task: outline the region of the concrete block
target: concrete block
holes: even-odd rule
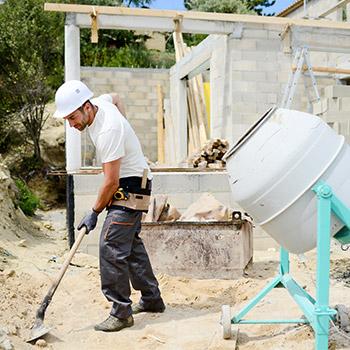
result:
[[[340,105],[340,111],[350,111],[350,97],[343,97],[339,99]]]
[[[259,71],[271,72],[272,71],[278,71],[279,69],[279,67],[275,61],[274,62],[264,61],[260,61],[260,60],[256,62],[256,70]]]
[[[257,29],[245,28],[243,34],[243,40],[248,39],[254,38],[259,39],[267,39],[268,37],[268,30],[261,29]]]
[[[235,48],[231,48],[233,49],[229,52],[231,52],[230,59],[233,61],[242,60],[242,51],[240,50],[236,50]],[[213,60],[214,64],[213,68],[215,68],[215,60],[214,62]],[[211,74],[213,74],[212,72]]]
[[[189,193],[194,192],[198,192],[199,190],[200,175],[196,173],[192,173],[184,175],[182,172],[162,173],[159,172],[154,174],[153,189],[154,193],[163,193],[166,188],[168,193],[182,193],[184,192]]]
[[[231,71],[231,79],[235,81],[242,80],[243,72],[239,71]]]
[[[257,69],[257,62],[255,61],[242,60],[238,61],[233,61],[232,64],[232,68],[233,70],[244,71],[256,71]]]
[[[278,94],[276,93],[271,93],[267,94],[267,100],[266,102],[270,104],[270,103],[277,104],[278,96]]]
[[[281,87],[279,83],[271,82],[257,82],[257,90],[266,93],[277,93],[279,92]]]
[[[110,73],[107,69],[106,71],[102,70],[96,70],[94,73],[94,79],[106,79],[110,77]]]
[[[75,195],[82,195],[93,194],[97,193],[100,184],[102,183],[103,179],[103,174],[101,173],[102,174],[86,175],[75,175],[74,178],[74,191]]]
[[[330,98],[345,97],[350,97],[350,86],[346,85],[332,85],[325,87],[324,92],[325,92],[325,96]]]
[[[131,99],[140,99],[145,100],[147,97],[147,93],[143,92],[135,91],[131,92],[128,93],[128,98]]]
[[[232,89],[233,93],[238,92],[248,92],[253,93],[257,91],[257,83],[253,81],[250,82],[246,81],[234,81],[236,82],[232,82]]]
[[[154,87],[152,88],[157,88],[155,87],[159,84],[159,80],[149,79],[146,80],[146,85],[149,86]]]
[[[259,51],[274,51],[276,52],[281,50],[282,49],[282,45],[281,40],[273,40],[269,39],[271,40],[261,40],[257,41],[256,49]]]
[[[257,41],[256,39],[252,39],[246,38],[248,39],[231,39],[234,47],[238,50],[256,50],[257,46]]]
[[[253,72],[249,71],[244,71],[242,75],[242,79],[245,81],[266,81],[268,75],[270,75],[262,71],[257,71]]]
[[[265,81],[270,82],[276,82],[278,78],[278,73],[276,72],[268,72],[267,74],[266,72],[266,77]]]
[[[322,114],[325,113],[328,109],[328,99],[326,98],[321,98],[321,100],[317,102],[314,102],[312,106],[312,113],[316,115]]]
[[[340,98],[331,98],[327,100],[328,106],[328,112],[339,112],[340,110]]]
[[[132,85],[139,86],[139,85],[142,86],[146,86],[147,84],[147,79],[135,78],[131,78],[133,79],[130,79],[128,83],[132,86]]]
[[[157,92],[150,92],[146,94],[146,98],[148,99],[157,101]]]
[[[258,92],[253,94],[248,92],[246,92],[242,94],[242,102],[247,103],[251,103],[253,99],[255,103],[257,103],[266,102],[267,98],[267,94]]]
[[[203,175],[199,184],[199,192],[221,192],[230,193],[230,191],[228,179],[228,175],[226,171],[217,171],[219,172],[208,173],[205,175]]]
[[[247,113],[256,113],[257,111],[257,106],[254,100],[252,95],[252,100],[249,102],[238,102],[236,103],[232,106],[232,110],[236,113],[242,113],[240,112]]]
[[[268,31],[268,39],[275,40],[281,40],[280,33],[281,35],[282,30],[280,27],[279,30],[275,31],[271,30]]]
[[[291,71],[281,71],[277,72],[277,81],[279,82],[283,82],[281,83],[287,84],[290,76],[291,75]],[[302,81],[302,79],[299,80]]]

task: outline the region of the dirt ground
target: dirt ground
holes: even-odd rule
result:
[[[95,350],[112,349],[144,350],[149,349],[183,350],[223,349],[255,350],[278,349],[314,349],[314,336],[312,331],[307,325],[240,325],[236,345],[234,340],[223,340],[220,322],[221,304],[229,304],[233,315],[253,297],[277,274],[279,253],[275,251],[258,251],[254,253],[254,262],[245,275],[237,280],[199,280],[158,274],[162,295],[168,307],[163,314],[135,314],[135,326],[116,333],[103,333],[94,331],[93,326],[108,316],[110,306],[100,291],[98,264],[97,258],[80,253],[77,254],[62,281],[46,313],[45,324],[53,327],[50,333],[36,344],[26,343],[30,327],[34,324],[35,313],[44,296],[57,275],[68,252],[66,236],[64,210],[54,210],[40,213],[35,220],[36,229],[30,233],[23,231],[15,233],[5,229],[0,232],[0,349],[30,349],[42,347],[59,350],[91,349]],[[331,306],[340,303],[350,306],[350,252],[343,252],[338,245],[334,245],[332,251]],[[246,316],[253,318],[285,318],[300,317],[302,313],[284,289],[275,289]],[[314,295],[315,279],[315,251],[306,254],[305,261],[293,256],[291,258],[291,271],[294,278],[310,292]],[[330,349],[350,349],[350,332],[345,338],[332,327],[330,341]],[[137,292],[133,292],[132,299],[137,302],[139,296]]]

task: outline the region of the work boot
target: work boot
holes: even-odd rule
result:
[[[159,305],[153,306],[149,306],[145,307],[145,306],[139,303],[132,305],[132,312],[133,314],[137,314],[142,312],[159,313],[163,313],[165,309],[165,306],[163,302],[159,303],[157,304]]]
[[[95,325],[94,329],[97,331],[111,332],[115,332],[119,331],[124,328],[133,326],[134,322],[133,318],[134,317],[130,316],[126,319],[120,319],[114,316],[110,315],[106,320],[99,324]]]

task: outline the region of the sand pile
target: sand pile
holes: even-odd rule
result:
[[[25,343],[35,319],[35,314],[44,296],[57,276],[68,253],[65,228],[65,211],[59,210],[41,213],[34,223],[28,222],[14,206],[12,200],[11,180],[2,172],[0,184],[0,213],[3,227],[0,234],[2,269],[0,273],[0,349],[38,349],[42,347],[54,350],[100,350],[115,349],[146,350],[152,349],[171,350],[223,350],[227,349],[250,350],[281,349],[290,350],[295,349],[312,350],[315,345],[313,331],[306,325],[240,325],[238,340],[223,340],[220,322],[221,304],[230,304],[233,316],[266,285],[277,273],[279,253],[275,251],[255,252],[254,262],[245,275],[236,280],[202,280],[180,277],[174,277],[163,274],[158,275],[161,291],[168,308],[163,314],[135,314],[135,326],[119,332],[108,334],[94,331],[93,326],[108,316],[110,305],[101,293],[97,258],[81,253],[76,255],[46,311],[45,324],[54,328],[37,345]],[[276,289],[270,293],[248,314],[246,318],[295,318],[301,316],[301,311],[284,289]],[[315,290],[315,251],[306,254],[308,261],[301,263],[295,256],[291,256],[291,270],[293,277],[313,295]],[[331,305],[340,304],[350,305],[349,286],[336,276],[331,282]],[[332,254],[332,272],[345,273],[348,266],[348,252],[342,252],[339,247],[334,247]],[[331,344],[350,350],[350,341],[331,328]],[[132,300],[137,302],[139,295],[135,290],[132,294]]]

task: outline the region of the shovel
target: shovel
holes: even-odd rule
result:
[[[50,288],[48,292],[45,296],[39,308],[36,313],[36,318],[35,323],[31,329],[30,337],[26,342],[30,342],[35,340],[50,332],[53,327],[46,327],[43,322],[44,322],[45,312],[51,301],[54,294],[68,267],[82,240],[86,233],[86,227],[84,226],[81,230],[77,239],[70,250],[69,254],[62,267],[58,276]]]

